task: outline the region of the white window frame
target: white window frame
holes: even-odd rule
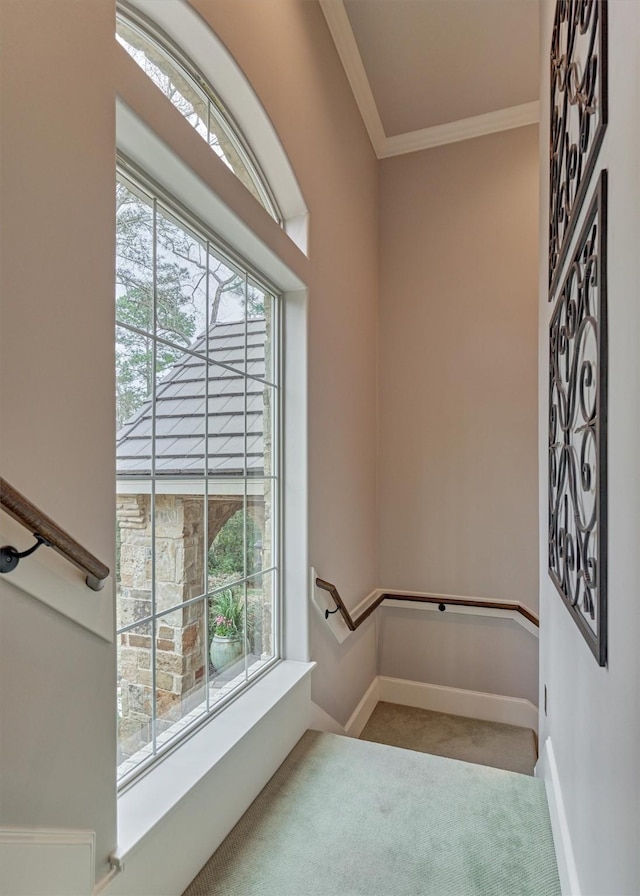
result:
[[[208,707],[211,683],[206,664],[203,684],[205,699],[158,736],[156,729],[156,700],[152,700],[152,740],[119,766],[119,789],[124,789],[167,753],[179,747],[181,742],[223,709],[246,688],[271,669],[282,658],[281,595],[282,554],[281,499],[282,468],[280,445],[282,430],[280,425],[282,368],[280,347],[281,341],[281,295],[265,277],[244,259],[235,254],[232,258],[220,244],[220,240],[163,188],[153,182],[121,155],[117,166],[119,179],[138,188],[152,200],[150,207],[155,211],[156,203],[201,238],[216,255],[244,273],[273,296],[271,351],[274,359],[271,383],[276,400],[273,405],[275,423],[273,430],[272,480],[275,485],[272,506],[272,567],[263,574],[273,573],[273,656],[256,664],[251,672],[245,667],[244,681],[242,675],[225,685],[220,696]],[[153,471],[143,480],[133,477],[118,479],[118,494],[153,494],[156,476]],[[124,632],[135,632],[138,625],[150,624],[154,630],[156,621],[179,610],[183,603],[155,612],[155,598],[152,594],[151,603],[154,608],[148,619],[129,624],[116,632],[117,637]],[[207,586],[202,596],[193,598],[187,603],[203,603],[205,618],[207,617],[209,600],[213,594]],[[232,480],[231,491],[241,483],[246,503],[247,489],[253,479],[245,471],[245,477]],[[167,486],[181,495],[189,492],[189,482],[182,479]],[[156,637],[152,634],[151,669],[155,669]],[[196,477],[198,483],[217,479],[215,475],[208,476],[206,471]],[[116,319],[116,325],[132,331],[140,331]],[[256,578],[256,574],[235,581],[234,585]],[[154,568],[151,579],[155,581],[155,553],[153,549],[151,562]],[[163,342],[150,331],[146,333],[151,341]],[[228,586],[219,586],[218,592]],[[152,686],[155,691],[155,673]]]
[[[308,255],[308,209],[289,160],[272,123],[246,77],[220,39],[210,30],[196,11],[184,0],[126,0],[126,9],[136,11],[162,31],[174,46],[188,48],[188,56],[203,78],[208,82],[246,141],[252,148],[260,169],[268,184],[283,218],[284,229],[291,241],[304,255]],[[296,265],[291,269],[298,274]]]
[[[284,217],[284,232],[207,146],[119,45],[115,44],[117,89],[116,118],[118,149],[188,208],[213,234],[224,234],[224,249],[252,261],[252,267],[273,283],[283,296],[281,358],[287,358],[280,371],[283,397],[280,418],[281,451],[286,463],[281,501],[282,548],[280,554],[283,628],[281,659],[309,663],[308,604],[306,381],[306,321],[308,262],[306,255],[308,214],[290,165],[272,126],[246,79],[217,37],[204,24],[197,14],[182,0],[133,0],[130,5],[153,18],[177,45],[186,41],[191,57],[207,77],[207,66],[219,72],[214,86],[253,146],[261,146],[260,165],[270,182]]]
[[[242,162],[248,177],[253,183],[260,202],[279,225],[284,227],[284,219],[269,183],[251,147],[230,113],[215,92],[212,86],[182,48],[176,45],[167,34],[133,6],[121,0],[117,7],[116,18],[139,32],[169,60],[215,112],[211,117],[219,119],[222,127]]]

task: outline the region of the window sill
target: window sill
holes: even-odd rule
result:
[[[311,672],[316,664],[282,660],[276,667],[243,693],[221,713],[215,717],[124,792],[118,799],[118,847],[113,855],[114,863],[122,864],[129,853],[154,830],[157,826],[209,772],[243,740],[261,720]]]
[[[239,690],[239,685],[253,687],[257,676],[264,674],[266,666],[274,667],[279,662],[271,657],[266,660],[259,660],[251,665],[251,676],[247,682],[244,671],[220,687],[216,687],[215,681],[210,682],[210,708],[212,714],[224,710],[223,701]],[[157,736],[156,743],[160,755],[166,746],[171,747],[172,741],[182,738],[189,730],[202,724],[208,724],[207,700],[204,701]],[[155,758],[149,743],[118,766],[120,785],[123,795],[132,777],[136,778],[134,773],[144,774],[144,766],[149,764],[149,760],[163,761],[161,755]],[[172,748],[180,749],[180,742]]]

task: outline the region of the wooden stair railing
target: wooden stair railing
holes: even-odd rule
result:
[[[86,585],[94,591],[101,590],[110,572],[109,568],[100,561],[56,523],[4,479],[0,477],[0,507],[10,516],[33,533],[37,543],[26,551],[20,553],[13,546],[4,546],[0,548],[0,573],[11,573],[18,564],[19,560],[30,555],[42,545],[50,547],[81,570],[86,576]]]
[[[535,626],[539,628],[539,618],[525,606],[517,602],[503,602],[465,598],[442,597],[388,593],[382,593],[354,620],[351,616],[335,586],[331,583],[317,577],[315,581],[316,586],[330,594],[336,606],[335,610],[325,610],[325,620],[330,615],[336,612],[340,613],[350,631],[355,631],[378,607],[384,600],[393,600],[437,604],[440,610],[444,611],[447,605],[454,606],[463,606],[514,611],[519,613]]]

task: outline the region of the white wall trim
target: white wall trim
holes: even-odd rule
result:
[[[498,132],[539,123],[539,101],[531,102],[503,109],[386,138],[378,153],[378,158],[386,158],[475,138]]]
[[[382,594],[393,594],[434,598],[446,604],[448,600],[462,600],[485,601],[493,603],[504,604],[504,607],[480,606],[470,606],[447,604],[445,613],[450,613],[471,616],[482,616],[509,620],[519,625],[534,637],[539,638],[539,629],[519,612],[510,608],[509,604],[515,601],[492,600],[481,597],[456,595],[393,589],[384,589],[376,588],[353,608],[349,610],[351,617],[355,619]],[[327,609],[331,611],[335,610],[335,605],[330,595],[316,585],[317,570],[311,566],[310,594],[312,602],[327,626],[339,643],[343,643],[352,633],[344,621],[340,613],[332,613],[325,621],[324,616]],[[384,600],[379,607],[388,610],[407,609],[419,612],[429,612],[442,615],[438,608],[438,604],[396,600]]]
[[[526,699],[466,690],[384,676],[376,676],[369,686],[342,730],[337,730],[342,727],[330,716],[318,707],[319,712],[317,729],[337,733],[343,733],[350,737],[358,738],[372,714],[377,704],[381,701],[500,723],[509,724],[538,731],[538,709]]]
[[[129,0],[130,4],[162,28],[177,45],[188,49],[189,56],[218,94],[252,148],[275,196],[285,220],[285,231],[303,252],[307,254],[308,210],[290,162],[273,125],[249,81],[223,43],[191,5],[183,0]]]
[[[511,601],[466,595],[467,596],[393,589],[378,589],[378,594],[400,594],[410,596],[425,596],[434,597],[447,605],[445,613],[482,616],[511,620],[519,625],[535,637],[539,639],[539,629],[518,611],[509,608],[509,604],[518,600]],[[387,609],[398,608],[440,613],[437,604],[395,600],[382,602],[381,607]],[[504,608],[490,606],[482,607],[448,604],[447,600],[461,600],[486,601],[491,603],[504,604]]]
[[[90,830],[0,828],[0,896],[28,896],[35,893],[46,893],[50,896],[91,896],[94,889],[96,834]]]
[[[390,137],[386,135],[343,0],[319,0],[323,12],[377,158],[382,159],[482,136],[501,131],[538,123],[539,119],[539,102],[535,101]]]
[[[365,726],[380,699],[379,692],[379,677],[376,676],[358,704],[345,726],[345,733],[351,737],[358,738]]]
[[[217,234],[222,235],[225,243],[243,257],[247,257],[283,291],[304,289],[308,271],[308,259],[231,172],[142,72],[122,47],[117,45],[115,55],[117,60],[116,75],[117,80],[116,129],[118,150],[174,195]]]
[[[172,896],[183,891],[240,818],[304,733],[310,716],[310,674],[315,664],[283,661],[212,720],[122,794],[118,800],[118,847],[111,861],[123,872],[115,878],[108,890],[110,896],[129,896],[140,893],[152,893],[156,896]]]
[[[344,4],[341,0],[319,0],[323,12],[353,93],[376,156],[380,158],[380,151],[387,140],[371,88]]]
[[[379,700],[393,703],[494,722],[509,724],[538,731],[538,710],[531,702],[525,699],[449,687],[382,676],[378,676],[378,688]]]
[[[317,587],[316,582],[317,573],[314,567],[310,568],[310,593],[312,602],[322,619],[340,644],[352,633],[339,613],[332,613],[325,621],[325,610],[334,611],[335,605],[330,595],[324,590]],[[380,590],[376,589],[364,598],[350,613],[352,617],[356,616],[380,595]]]
[[[535,771],[535,776],[545,781],[558,870],[563,896],[580,896],[581,892],[577,870],[564,803],[557,766],[553,749],[551,738],[547,737],[543,745]]]

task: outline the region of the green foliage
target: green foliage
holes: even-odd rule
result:
[[[125,185],[118,183],[116,197],[116,284],[116,320],[148,333],[156,334],[186,348],[195,334],[197,313],[195,295],[200,286],[199,280],[206,276],[206,253],[192,237],[162,214],[156,215],[156,249],[154,253],[154,218],[152,208]],[[144,335],[119,327],[116,347],[117,429],[121,427],[151,394],[154,381],[152,341]],[[180,357],[181,351],[158,342],[155,363],[155,375],[159,375]],[[154,323],[154,255],[156,268],[156,319]]]
[[[234,594],[232,589],[225,589],[212,601],[209,612],[209,635],[210,639],[215,635],[226,637],[241,637],[244,627],[244,600],[240,594]]]
[[[244,515],[243,511],[238,511],[230,518],[217,535],[209,551],[208,560],[208,571],[211,576],[231,575],[235,578],[240,578],[244,576],[244,542],[243,525]],[[251,516],[247,514],[247,575],[252,575],[260,570],[261,566],[260,550],[257,546],[261,544],[262,536],[260,528]]]

